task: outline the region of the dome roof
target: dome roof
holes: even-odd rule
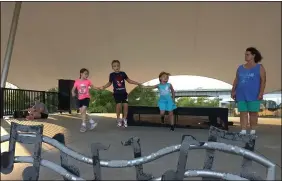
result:
[[[169,84],[170,82],[173,86],[175,90],[191,90],[210,89],[232,89],[232,85],[231,85],[227,83],[216,79],[205,77],[200,76],[182,75],[178,75],[176,76],[170,76],[169,79]],[[155,85],[159,83],[159,79],[157,78],[144,83],[144,85]]]

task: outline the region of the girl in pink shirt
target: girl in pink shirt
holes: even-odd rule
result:
[[[77,88],[78,96],[78,102],[79,108],[82,118],[82,124],[80,130],[81,132],[85,132],[87,130],[86,121],[88,116],[87,113],[87,108],[89,107],[90,99],[90,94],[89,92],[90,88],[98,89],[100,88],[95,87],[89,79],[88,81],[89,71],[86,69],[84,68],[80,70],[80,78],[76,80],[72,89],[72,94],[74,98],[76,96],[75,91]],[[97,125],[97,122],[90,118],[89,120],[90,126],[90,130],[94,129]]]

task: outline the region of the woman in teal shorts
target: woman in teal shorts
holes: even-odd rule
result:
[[[174,119],[173,110],[177,108],[175,104],[175,93],[173,87],[170,83],[168,83],[169,76],[170,74],[165,72],[161,72],[159,75],[160,84],[158,84],[154,86],[145,86],[143,87],[152,88],[158,88],[160,93],[160,97],[158,103],[158,104],[160,111],[161,119],[162,123],[164,123],[164,119],[165,111],[168,111],[169,115],[169,119],[171,124],[171,130],[174,131]]]
[[[246,48],[245,56],[245,60],[247,63],[239,66],[237,70],[236,77],[233,84],[232,92],[231,96],[237,103],[238,110],[240,113],[241,134],[247,134],[248,121],[250,124],[250,134],[254,134],[256,133],[255,129],[257,125],[258,119],[258,113],[260,110],[260,104],[263,97],[266,81],[266,73],[264,68],[262,64],[258,64],[262,59],[261,53],[257,49],[253,47]]]

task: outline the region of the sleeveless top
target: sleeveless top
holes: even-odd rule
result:
[[[260,90],[260,69],[261,65],[260,64],[256,64],[255,66],[249,69],[245,68],[244,65],[239,66],[237,70],[237,74],[238,78],[236,90],[236,101],[257,101]]]
[[[163,84],[159,84],[158,87],[159,92],[160,96],[160,98],[158,99],[163,100],[172,100],[171,94],[171,90],[170,88],[171,84],[170,83],[167,83]]]

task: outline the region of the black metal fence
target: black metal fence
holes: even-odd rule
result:
[[[58,109],[58,93],[56,92],[49,92],[43,91],[29,90],[17,89],[5,88],[1,88],[1,100],[0,98],[1,104],[1,117],[9,115],[13,115],[14,111],[24,110],[25,109],[29,108],[34,105],[34,99],[38,99],[45,104],[49,112],[52,113],[56,112]]]

